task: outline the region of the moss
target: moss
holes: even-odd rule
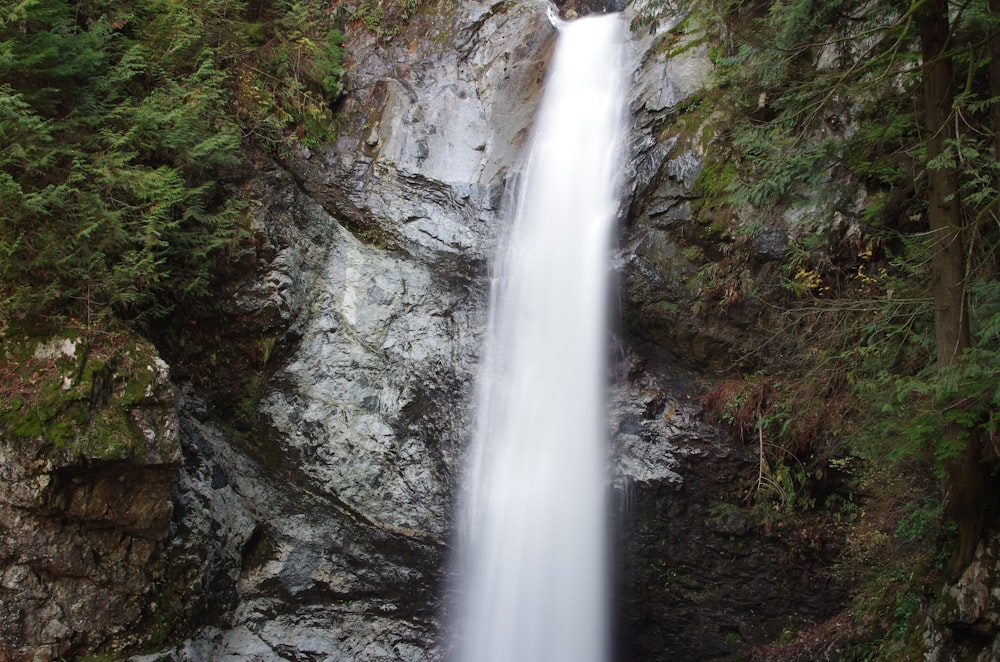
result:
[[[0,416],[0,422],[8,422],[10,432],[15,435],[21,437],[32,437],[43,434],[44,428],[44,423],[33,411],[29,411],[22,416]]]
[[[150,345],[128,334],[110,332],[91,342],[80,341],[77,329],[58,336],[42,339],[31,337],[8,339],[8,351],[0,364],[1,394],[9,397],[0,399],[0,432],[15,440],[39,440],[55,450],[67,450],[100,459],[120,459],[144,455],[146,439],[131,421],[131,412],[148,398],[157,379],[156,354]]]
[[[390,38],[399,34],[403,27],[418,8],[419,4],[418,0],[398,0],[388,3],[383,1],[365,0],[348,13],[351,20],[359,22],[365,29],[382,38]]]
[[[150,650],[156,650],[166,645],[177,630],[179,625],[183,623],[183,600],[180,594],[168,586],[160,590],[155,599],[150,605],[150,611],[147,617],[147,629],[146,636]]]
[[[127,406],[135,406],[145,401],[150,395],[155,384],[158,374],[155,363],[157,357],[146,349],[135,346],[129,350],[127,355],[132,368],[128,372],[121,391],[118,397],[121,404]]]
[[[444,48],[453,44],[457,36],[456,28],[460,24],[456,17],[460,8],[459,3],[439,0],[430,6],[426,5],[414,18],[421,15],[427,17],[430,24],[428,33],[432,41],[436,46]],[[507,10],[505,5],[494,5],[490,12],[494,13]]]
[[[127,413],[117,408],[97,411],[90,424],[85,428],[79,439],[79,448],[81,452],[88,456],[106,459],[123,459],[135,456],[137,443],[142,437],[141,433],[130,425]]]
[[[671,316],[677,313],[679,307],[677,303],[672,301],[663,300],[656,303],[656,307],[661,311]]]
[[[366,219],[358,222],[345,222],[344,226],[356,239],[365,244],[381,250],[386,250],[392,246],[392,242],[390,236],[386,231],[371,220]]]
[[[701,197],[696,206],[701,209],[710,209],[724,205],[728,202],[728,193],[737,176],[737,168],[732,160],[713,155],[705,160],[694,185],[694,190]]]

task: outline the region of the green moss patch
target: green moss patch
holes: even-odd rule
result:
[[[153,401],[165,368],[150,343],[130,334],[115,332],[87,336],[74,328],[59,335],[45,338],[26,336],[6,339],[4,355],[0,359],[0,433],[15,443],[28,440],[39,441],[57,450],[66,450],[90,457],[112,459],[144,457],[147,442],[132,420],[132,410]]]

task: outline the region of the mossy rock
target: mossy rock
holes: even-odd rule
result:
[[[145,459],[148,450],[146,437],[136,424],[133,414],[137,408],[169,403],[169,386],[166,366],[149,343],[129,333],[115,332],[87,335],[75,328],[44,338],[28,336],[5,338],[5,353],[0,359],[0,434],[13,444],[34,442],[58,451],[93,459]]]

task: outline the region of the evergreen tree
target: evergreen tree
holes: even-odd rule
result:
[[[257,145],[276,153],[297,140],[327,140],[334,125],[330,103],[339,92],[340,36],[324,15],[303,1],[255,4],[256,17],[241,0],[197,0],[187,3],[157,0],[128,4],[110,0],[0,0],[0,257],[0,329],[13,324],[58,324],[67,319],[162,317],[184,299],[206,294],[216,262],[239,236],[240,203],[235,193],[242,175],[245,147]]]
[[[117,310],[120,315],[162,314],[183,296],[204,292],[211,264],[208,258],[234,235],[237,207],[224,188],[240,155],[237,127],[219,121],[227,113],[212,49],[204,46],[183,62],[149,47],[136,37],[135,15],[94,13],[103,7],[64,0],[30,2],[5,2],[0,5],[0,80],[7,81],[0,89],[1,178],[4,204],[0,248],[7,257],[0,283],[0,308],[4,319],[40,322],[48,318]]]

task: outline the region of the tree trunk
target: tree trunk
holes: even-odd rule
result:
[[[993,98],[1000,97],[1000,28],[994,28],[994,33],[990,40],[990,70],[990,91]],[[991,127],[993,132],[994,146],[994,160],[1000,160],[1000,107],[993,105],[991,112]],[[1000,16],[1000,0],[989,0],[990,13],[995,16]]]
[[[928,173],[928,218],[932,240],[931,276],[935,311],[938,368],[950,367],[960,363],[963,351],[971,346],[965,288],[965,260],[962,237],[962,213],[958,190],[958,172],[954,167],[929,168]],[[955,138],[952,111],[954,97],[952,60],[946,50],[949,35],[948,0],[927,0],[920,14],[921,41],[923,62],[924,122],[927,133],[927,158],[930,163],[945,151],[949,140]],[[962,440],[960,426],[951,423],[945,428],[946,442],[960,445],[961,451],[945,466],[944,497],[946,510],[957,521],[959,538],[959,569],[965,568],[972,559],[980,536],[985,483],[980,460],[979,444],[972,440]]]

